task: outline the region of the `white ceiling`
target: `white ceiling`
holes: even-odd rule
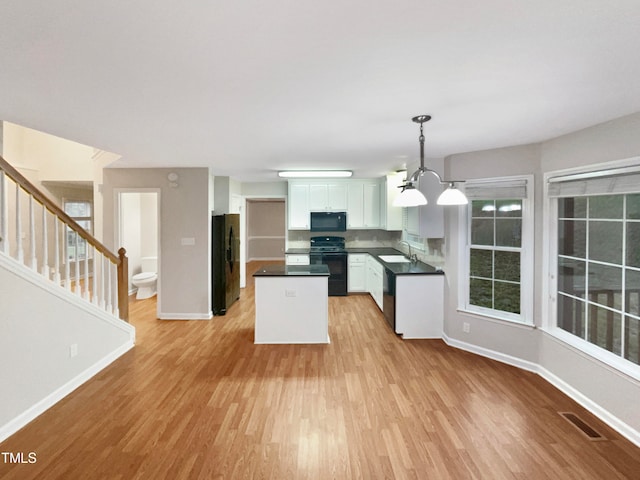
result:
[[[424,112],[434,117],[425,127],[427,157],[541,141],[640,110],[640,0],[347,0],[190,0],[100,0],[3,0],[0,9],[0,118],[122,155],[119,166],[210,166],[215,175],[229,175],[241,181],[274,180],[277,169],[349,168],[359,177],[377,176],[418,160],[418,127],[409,119]]]

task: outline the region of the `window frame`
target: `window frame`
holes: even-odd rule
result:
[[[586,356],[601,362],[615,370],[640,381],[640,366],[623,357],[565,330],[558,326],[558,319],[557,306],[559,293],[558,288],[558,239],[559,231],[558,198],[549,195],[550,179],[572,176],[588,178],[596,178],[609,176],[613,170],[627,169],[631,172],[640,172],[640,157],[633,158],[547,172],[543,176],[543,196],[544,200],[543,209],[544,218],[543,239],[543,269],[542,273],[543,283],[542,296],[544,313],[541,328],[544,332]],[[598,194],[592,194],[584,196],[593,196]]]
[[[88,221],[90,226],[89,230],[84,230],[93,236],[94,216],[94,208],[92,200],[72,198],[63,198],[62,203],[62,210],[71,218],[79,224],[84,221]],[[63,235],[64,241],[64,251],[65,259],[70,262],[82,261],[93,258],[92,251],[88,242],[84,240],[86,244],[85,250],[85,254],[81,256],[70,258],[69,255],[69,244],[67,239],[69,231],[75,231],[68,226],[65,226]],[[83,203],[89,205],[91,214],[89,217],[79,217],[70,215],[66,210],[66,205],[69,203]],[[81,236],[79,240],[83,240]]]
[[[520,314],[516,314],[491,308],[477,306],[469,303],[470,266],[472,201],[468,205],[460,207],[461,211],[459,218],[459,249],[460,255],[458,291],[458,311],[490,319],[499,320],[526,326],[534,326],[533,314],[534,292],[534,220],[534,175],[519,175],[513,176],[467,180],[465,187],[469,186],[478,187],[500,184],[507,186],[516,182],[525,182],[526,188],[526,196],[522,199],[522,214],[521,243],[520,247],[486,248],[491,251],[520,251]],[[493,201],[502,199],[496,197]]]

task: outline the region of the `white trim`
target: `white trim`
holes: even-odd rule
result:
[[[157,304],[156,311],[158,317],[162,306],[162,301],[163,297],[162,292],[163,266],[162,257],[162,188],[156,187],[122,187],[113,189],[114,226],[113,233],[114,245],[121,245],[118,248],[122,247],[120,239],[122,230],[120,214],[121,205],[120,204],[120,194],[125,193],[156,193],[156,210],[157,220],[156,224],[157,246],[157,271],[158,277],[156,285]],[[129,279],[126,281],[129,282],[132,276],[129,271]]]
[[[636,430],[584,395],[579,391],[543,367],[539,366],[537,373],[548,382],[601,420],[637,446],[640,447],[640,432]]]
[[[56,284],[9,256],[0,252],[0,265],[27,281],[40,288],[100,319],[130,334],[133,342],[135,339],[135,328],[128,323],[108,313],[98,306],[73,293],[62,286]]]
[[[479,179],[473,180],[473,184],[482,184],[495,185],[501,182],[508,185],[521,181],[526,181],[526,197],[521,199],[523,208],[520,218],[522,219],[522,243],[518,249],[521,257],[521,275],[519,283],[521,287],[521,295],[520,314],[501,313],[497,310],[489,309],[478,311],[475,306],[468,305],[469,291],[469,251],[470,243],[469,214],[471,206],[461,208],[458,218],[458,243],[460,262],[458,266],[458,275],[460,279],[458,283],[458,310],[478,315],[484,318],[494,318],[506,322],[530,326],[534,326],[534,290],[535,270],[534,266],[535,226],[535,175],[524,175]],[[493,246],[486,249],[493,251],[511,251],[509,247],[497,247]],[[531,285],[529,289],[522,288]]]
[[[207,314],[189,313],[164,313],[160,312],[158,315],[158,319],[163,320],[211,320],[213,316],[212,311]]]
[[[538,373],[539,369],[539,365],[519,358],[472,344],[448,337],[447,335],[443,333],[442,337],[446,344],[450,346],[494,360],[528,371],[535,373]]]
[[[576,178],[582,175],[592,175],[596,177],[612,170],[619,171],[630,168],[639,168],[640,157],[633,157],[627,159],[559,170],[545,172],[543,176],[543,224],[542,287],[542,311],[547,313],[543,317],[542,329],[551,336],[586,356],[607,365],[612,369],[635,379],[640,379],[640,367],[625,359],[621,356],[608,351],[557,327],[557,310],[556,306],[558,294],[557,281],[557,249],[558,227],[557,203],[559,199],[549,197],[548,190],[551,179],[557,179]],[[608,265],[608,263],[589,260],[594,263]],[[588,304],[587,299],[580,299]],[[587,216],[584,221],[589,221]],[[617,314],[621,312],[614,310]]]
[[[483,309],[477,306],[478,310],[467,308],[458,308],[456,312],[469,316],[480,317],[484,320],[503,325],[527,327],[529,329],[534,329],[538,327],[533,323],[526,323],[519,318],[511,317],[505,312],[505,316],[500,316],[494,313],[496,311],[489,309]]]
[[[132,337],[128,342],[111,352],[75,377],[60,387],[28,409],[1,427],[0,428],[0,442],[8,438],[54,405],[90,379],[128,351],[134,347],[134,342]]]
[[[635,429],[584,395],[579,391],[551,372],[538,364],[524,360],[508,355],[451,338],[443,333],[442,338],[447,345],[456,348],[513,366],[539,375],[545,380],[583,407],[637,446],[640,447],[640,432]]]

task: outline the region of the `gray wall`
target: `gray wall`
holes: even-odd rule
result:
[[[612,368],[579,352],[547,334],[540,332],[540,365],[544,368],[632,428],[640,440],[640,410],[637,403],[640,398],[640,382],[613,370]],[[546,142],[541,147],[541,164],[543,172],[552,171],[584,165],[625,159],[640,155],[640,112]]]
[[[284,259],[286,227],[286,223],[285,200],[276,200],[278,201],[264,200],[247,200],[247,261],[259,260]]]
[[[114,245],[116,233],[114,224],[115,212],[115,191],[119,188],[160,188],[160,199],[159,281],[158,313],[160,318],[168,318],[203,319],[211,317],[211,282],[209,273],[210,249],[209,173],[207,168],[173,168],[171,169],[105,169],[103,189],[104,221],[104,240],[107,247],[118,248]],[[167,176],[171,171],[179,174],[178,187],[171,187]],[[195,245],[182,245],[182,238],[194,239]]]
[[[640,155],[640,113],[615,120],[535,145],[529,145],[453,155],[446,159],[447,178],[485,178],[533,173],[535,177],[535,237],[534,328],[485,319],[475,315],[458,312],[457,284],[464,279],[458,278],[459,257],[458,246],[462,232],[458,228],[458,210],[448,210],[446,216],[447,243],[446,248],[446,264],[447,284],[445,304],[445,334],[455,342],[463,342],[473,350],[491,352],[493,356],[540,372],[590,408],[595,413],[615,424],[621,432],[626,430],[630,437],[640,438],[640,411],[637,407],[637,400],[640,396],[640,382],[625,375],[559,341],[541,329],[546,320],[542,295],[543,279],[543,242],[542,231],[548,227],[543,216],[543,173],[550,171],[628,158]],[[470,323],[470,332],[465,334],[462,330],[463,321]]]
[[[446,275],[445,301],[446,309],[444,333],[451,338],[529,362],[538,363],[538,335],[535,329],[500,321],[488,321],[484,318],[464,313],[458,312],[458,284],[467,280],[458,276],[459,265],[462,260],[459,255],[459,243],[465,232],[458,229],[458,213],[465,207],[445,209],[446,253],[445,271]],[[540,180],[539,163],[539,145],[528,145],[453,155],[446,160],[448,178],[474,179],[518,175],[535,174],[536,194]],[[535,302],[534,311],[535,324],[539,326],[539,313]],[[470,333],[463,333],[463,322],[470,323]],[[538,204],[536,201],[536,219],[540,218],[538,210]],[[536,282],[536,294],[538,290]]]

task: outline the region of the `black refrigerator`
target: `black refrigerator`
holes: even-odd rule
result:
[[[239,298],[240,292],[240,218],[239,214],[225,214],[223,215],[213,215],[212,220],[212,308],[214,315],[225,315],[228,308]]]

